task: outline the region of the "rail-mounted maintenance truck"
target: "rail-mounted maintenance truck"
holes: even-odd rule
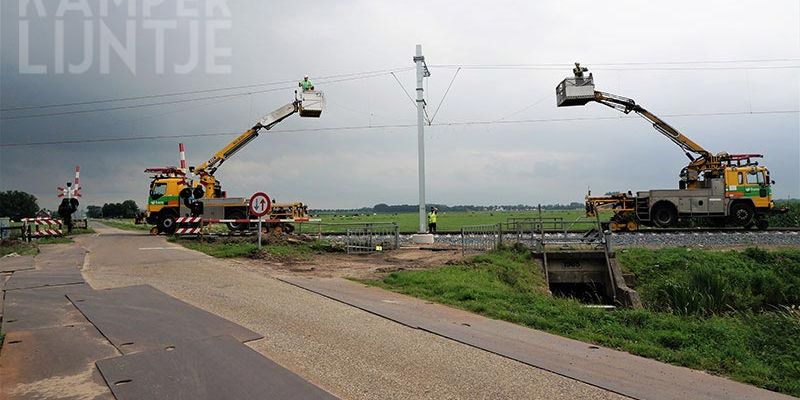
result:
[[[628,98],[595,90],[593,75],[583,76],[588,70],[577,62],[573,71],[574,77],[564,79],[556,88],[557,106],[582,106],[594,101],[627,114],[634,112],[649,121],[656,130],[680,147],[691,162],[680,171],[678,189],[663,189],[640,191],[634,195],[630,192],[598,196],[586,195],[586,213],[593,217],[600,209],[610,209],[614,213],[608,226],[613,230],[637,230],[640,226],[673,227],[681,220],[707,219],[719,223],[744,227],[754,226],[765,230],[768,226],[767,216],[771,213],[783,211],[776,208],[772,198],[772,182],[768,169],[757,162],[762,154],[731,154],[724,152],[713,154],[658,117]]]
[[[258,136],[261,130],[269,130],[288,117],[296,113],[301,117],[320,117],[324,104],[324,95],[321,91],[310,90],[296,93],[295,100],[266,115],[252,127],[237,137],[216,153],[207,161],[196,167],[186,167],[183,152],[181,152],[181,167],[149,168],[144,172],[152,174],[145,218],[147,223],[155,225],[152,231],[171,234],[175,232],[177,219],[182,216],[201,216],[205,219],[216,219],[237,220],[250,219],[248,208],[248,198],[236,197],[228,197],[221,184],[214,174],[223,163]],[[307,206],[299,202],[273,203],[269,220],[301,220],[307,218]],[[244,230],[250,227],[249,223],[232,221],[227,223],[229,230]],[[283,222],[268,224],[268,228],[291,231],[293,225]]]

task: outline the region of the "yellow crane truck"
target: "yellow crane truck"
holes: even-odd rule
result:
[[[320,117],[324,103],[324,93],[314,90],[309,90],[295,95],[295,100],[266,115],[252,127],[237,137],[199,166],[186,168],[184,159],[181,167],[149,168],[144,172],[152,174],[145,218],[147,223],[154,225],[153,232],[171,234],[175,232],[177,218],[181,216],[201,216],[205,219],[216,219],[235,220],[250,219],[248,208],[248,198],[230,197],[223,191],[219,180],[214,175],[218,168],[228,159],[258,136],[261,130],[268,130],[295,113],[302,117]],[[274,203],[270,216],[272,220],[307,218],[307,207],[300,202],[292,203]],[[249,223],[232,221],[227,223],[229,230],[243,230],[249,227]],[[276,224],[273,228],[292,230],[292,224]]]
[[[657,131],[676,144],[690,160],[688,165],[680,171],[678,189],[663,189],[640,191],[634,195],[630,192],[601,196],[587,195],[585,204],[588,216],[594,216],[600,209],[610,209],[613,213],[609,226],[613,230],[637,230],[641,225],[665,228],[675,226],[678,221],[703,218],[730,225],[765,229],[769,226],[766,218],[770,213],[778,212],[772,199],[772,182],[768,169],[757,162],[762,154],[729,154],[724,152],[713,154],[658,117],[637,104],[631,99],[595,90],[593,75],[583,76],[588,70],[577,62],[573,71],[574,77],[564,79],[556,88],[557,107],[585,105],[590,102],[597,102],[627,114],[634,112],[650,122]]]

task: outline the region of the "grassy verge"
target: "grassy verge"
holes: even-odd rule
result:
[[[145,224],[135,224],[132,219],[103,219],[98,221],[110,227],[126,230],[141,231],[149,231],[152,226]]]
[[[35,255],[39,253],[38,245],[45,244],[72,243],[71,236],[94,233],[94,230],[90,228],[76,228],[68,235],[58,237],[44,237],[40,239],[35,239],[30,243],[20,240],[15,239],[9,240],[3,240],[0,244],[0,257],[13,253],[16,253],[20,255]]]
[[[193,250],[199,251],[214,257],[221,258],[249,257],[254,258],[274,258],[288,260],[301,260],[310,258],[314,254],[335,250],[327,242],[319,241],[286,242],[288,241],[265,242],[260,251],[256,242],[249,238],[207,238],[202,241],[192,238],[173,237],[168,238],[169,242],[176,243]]]
[[[38,248],[35,243],[29,243],[17,240],[11,239],[13,240],[3,240],[0,244],[0,257],[13,253],[16,253],[20,255],[34,255],[38,254]]]
[[[800,251],[767,252],[755,249],[738,252],[687,251],[682,249],[652,250],[637,250],[619,255],[625,267],[636,274],[645,309],[639,310],[621,309],[610,311],[587,308],[575,300],[548,297],[545,293],[543,278],[526,253],[504,250],[476,257],[461,265],[451,265],[431,270],[398,272],[387,275],[383,280],[366,283],[541,330],[626,351],[665,362],[724,375],[743,382],[793,395],[800,395],[800,311],[798,307],[800,272]]]

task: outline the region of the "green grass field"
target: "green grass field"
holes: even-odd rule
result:
[[[746,383],[796,396],[800,395],[800,263],[800,250],[769,252],[753,249],[740,252],[690,251],[683,249],[646,250],[636,249],[619,254],[625,268],[636,274],[645,308],[640,310],[620,309],[609,311],[588,308],[576,300],[548,297],[540,270],[533,267],[529,252],[505,250],[484,254],[458,265],[450,265],[435,269],[392,273],[380,281],[364,281],[369,284],[560,335],[614,348],[661,361],[723,375]]]
[[[418,213],[408,213],[382,214],[323,214],[316,217],[322,220],[322,232],[346,231],[346,224],[359,223],[397,223],[401,233],[412,233],[418,231]],[[439,214],[437,225],[438,231],[458,231],[463,226],[505,223],[511,218],[538,218],[539,213],[535,211],[524,212],[514,211],[482,212],[443,212]],[[145,224],[137,225],[130,219],[103,219],[98,221],[108,226],[124,230],[145,231],[150,229],[151,225]],[[577,220],[586,220],[583,210],[567,210],[563,211],[542,211],[543,218],[561,218],[567,223],[571,223]],[[307,223],[302,226],[301,231],[307,233],[315,233],[320,229],[316,223]],[[228,229],[222,224],[213,224],[212,232],[225,233]],[[607,215],[602,215],[601,220],[609,219]]]
[[[537,211],[497,211],[493,212],[485,211],[478,212],[440,212],[437,221],[437,230],[442,231],[458,231],[462,226],[504,223],[511,218],[538,218],[539,214]],[[386,214],[332,215],[324,214],[319,216],[324,223],[355,223],[394,222],[398,224],[401,232],[417,232],[419,223],[417,213],[398,213],[396,214]],[[565,210],[563,211],[542,211],[543,218],[562,218],[567,223],[586,218],[583,210]],[[608,216],[601,216],[601,220],[608,219]]]

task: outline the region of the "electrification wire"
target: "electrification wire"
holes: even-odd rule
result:
[[[0,109],[4,112],[51,108],[67,107],[100,104],[110,102],[117,102],[149,99],[226,91],[265,86],[294,83],[295,79],[278,81],[200,90],[174,92],[150,95],[105,99],[77,102],[43,105],[12,107]],[[800,61],[800,58],[781,58],[775,59],[718,60],[700,61],[677,61],[641,62],[591,63],[595,66],[618,66],[627,65],[634,66],[657,65],[715,64],[747,63],[764,62],[789,62]],[[445,64],[431,65],[431,67],[448,68],[487,69],[560,69],[572,63],[541,63],[539,64],[503,64],[483,65]],[[378,73],[399,72],[413,69],[414,67],[395,68],[324,76],[315,78],[315,80],[322,80],[368,74]],[[710,67],[690,67],[670,68],[666,70],[724,69],[763,69],[786,68],[800,68],[800,66],[790,65],[792,66],[742,66],[718,68]],[[646,68],[650,70],[664,70],[664,68]]]
[[[238,135],[242,132],[232,132],[194,133],[167,135],[162,135],[84,139],[74,139],[37,142],[0,144],[0,147],[14,147],[94,143],[147,140],[206,137]],[[497,120],[491,121],[470,121],[433,123],[432,126],[463,126],[509,124],[522,124],[556,122],[591,121],[604,120],[639,119],[635,116],[609,116],[607,117],[585,117],[551,118],[502,121]],[[333,131],[403,128],[417,127],[417,124],[385,124],[383,125],[368,125],[294,129],[278,129],[270,131],[274,133],[299,133]],[[663,114],[664,117],[699,117],[745,115],[781,114],[800,113],[800,110],[776,110],[772,111],[730,112],[667,114]]]
[[[780,69],[800,69],[800,65],[762,66],[735,66],[713,67],[657,67],[635,68],[595,66],[591,70],[616,71],[681,71],[704,70],[757,70]],[[455,68],[475,70],[564,70],[566,63],[558,67],[552,66],[524,65],[470,65],[448,64],[439,64],[437,65],[431,65],[430,68]]]
[[[429,125],[432,123],[439,111],[456,78],[458,74],[461,70],[461,68],[458,68],[454,74],[442,98],[436,108],[433,115],[428,121]]]
[[[116,102],[151,99],[158,98],[180,96],[195,94],[199,94],[242,89],[256,87],[295,83],[297,80],[283,80],[278,81],[243,85],[209,89],[176,92],[139,96],[103,99],[79,102],[17,107],[5,108],[0,109],[3,112],[50,108],[67,107],[99,104],[111,102]],[[402,68],[397,68],[351,73],[315,77],[315,80],[323,81],[338,78],[381,73],[385,73],[393,71],[403,71],[412,69],[415,67],[404,67]]]
[[[771,59],[754,59],[732,60],[714,60],[670,61],[648,62],[613,62],[583,63],[583,64],[603,67],[624,66],[647,66],[670,65],[711,64],[737,64],[760,63],[783,63],[800,61],[800,58],[773,58]],[[571,61],[566,63],[542,63],[520,64],[437,64],[431,65],[431,67],[450,68],[460,67],[465,68],[532,68],[552,69],[550,67],[561,69],[566,65],[572,65]],[[797,68],[798,66],[744,66],[727,67],[736,69],[771,68]],[[684,67],[694,69],[714,69],[714,67]]]
[[[0,120],[4,121],[9,120],[15,120],[70,115],[119,110],[158,106],[176,104],[199,101],[203,100],[228,98],[270,92],[274,91],[291,89],[293,87],[283,87],[279,88],[267,89],[242,93],[236,93],[224,95],[218,95],[187,99],[173,100],[159,102],[111,107],[85,110],[78,110],[41,114],[2,117]]]
[[[544,96],[535,102],[528,105],[523,108],[516,111],[508,114],[502,117],[495,120],[496,121],[500,121],[504,120],[509,117],[523,112],[534,107],[539,104],[548,99],[552,99],[552,94],[547,94],[549,95]]]
[[[86,110],[75,110],[59,112],[16,116],[6,116],[0,117],[1,121],[26,119],[81,114],[99,112],[141,108],[199,101],[203,100],[236,97],[269,92],[292,89],[294,87],[283,87],[219,95],[165,101],[101,108],[90,109]],[[345,78],[329,80],[324,82],[326,84],[372,78],[385,75],[385,72],[380,72],[367,75],[356,76]]]
[[[411,102],[412,106],[412,107],[416,108],[416,103],[414,99],[411,96],[394,72],[390,72],[390,73]]]

